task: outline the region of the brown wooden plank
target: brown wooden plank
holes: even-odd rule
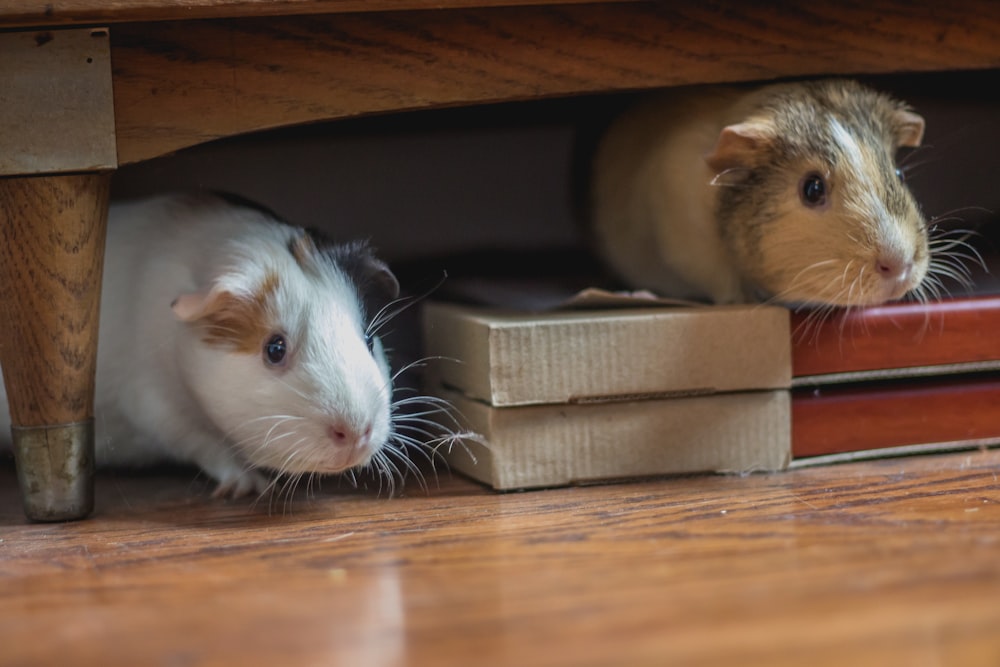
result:
[[[283,16],[357,12],[398,11],[416,9],[448,9],[493,6],[580,4],[595,0],[54,0],[46,3],[35,0],[5,0],[0,7],[0,27],[60,26],[77,24],[156,21],[265,16]],[[604,2],[629,2],[635,0],[600,0]]]
[[[413,667],[737,665],[755,667],[930,664],[993,667],[1000,663],[1000,492],[997,485],[1000,452],[977,452],[743,476],[706,476],[501,495],[447,475],[426,494],[415,490],[394,500],[327,487],[311,500],[301,497],[268,513],[266,505],[208,501],[209,486],[182,476],[105,475],[100,479],[99,514],[90,522],[52,526],[22,525],[9,467],[0,464],[0,641],[4,665],[205,665],[409,665]]]
[[[971,377],[934,379],[868,386],[843,386],[795,390],[792,402],[792,449],[794,458],[924,444],[1000,439],[1000,377]]]
[[[919,367],[1000,360],[1000,296],[987,296],[923,304],[911,303],[893,304],[840,314],[817,325],[806,312],[792,315],[792,361],[794,377],[914,367]]]
[[[1000,4],[989,0],[962,0],[946,3],[915,3],[893,0],[803,3],[679,0],[667,3],[609,4],[397,12],[203,22],[182,22],[118,26],[112,33],[119,162],[133,162],[220,137],[278,126],[368,113],[704,82],[761,79],[793,75],[931,70],[1000,67]]]

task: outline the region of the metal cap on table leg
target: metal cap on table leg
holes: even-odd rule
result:
[[[25,514],[33,521],[64,521],[86,518],[94,509],[94,425],[92,419],[82,422],[53,426],[29,427],[12,427],[13,448]]]

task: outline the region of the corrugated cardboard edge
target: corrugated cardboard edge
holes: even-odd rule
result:
[[[530,489],[636,477],[703,472],[736,472],[775,471],[787,469],[791,459],[790,398],[786,390],[748,392],[683,398],[586,405],[554,405],[495,408],[443,388],[437,394],[451,402],[471,430],[483,436],[484,443],[468,442],[469,452],[455,446],[446,456],[450,467],[500,490]]]
[[[675,395],[786,388],[791,385],[791,356],[788,312],[783,308],[767,306],[727,306],[530,313],[429,302],[424,309],[424,337],[427,356],[445,358],[431,374],[469,396],[498,407],[569,403],[589,399],[636,395]]]

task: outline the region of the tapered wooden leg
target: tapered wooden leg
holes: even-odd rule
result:
[[[101,283],[110,172],[85,174],[0,178],[0,360],[11,412],[15,459],[25,512],[31,520],[56,521],[84,518],[92,511],[94,454],[93,405]]]

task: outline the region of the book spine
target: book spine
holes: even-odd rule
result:
[[[912,303],[894,304],[846,312],[820,321],[816,313],[800,312],[792,314],[792,377],[872,371],[898,368],[942,366],[1000,360],[1000,296],[948,300],[929,304]]]
[[[939,378],[914,382],[877,383],[870,385],[850,385],[794,390],[792,402],[792,449],[794,458],[930,443],[951,443],[965,441],[1000,440],[1000,376],[989,375]]]

